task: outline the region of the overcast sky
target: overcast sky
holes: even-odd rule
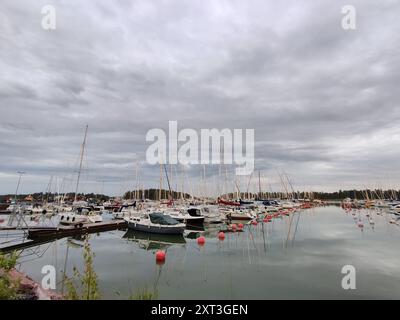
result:
[[[169,120],[177,120],[180,128],[255,128],[255,168],[262,170],[263,188],[276,183],[277,170],[285,170],[298,189],[331,190],[375,185],[385,187],[400,186],[400,158],[400,1],[392,0],[333,1],[329,0],[240,1],[234,0],[80,1],[2,0],[0,10],[0,193],[14,193],[17,180],[16,171],[25,171],[20,192],[44,191],[52,175],[59,186],[64,175],[75,173],[85,123],[89,125],[85,179],[86,191],[119,194],[134,183],[137,163],[141,164],[141,180],[148,186],[158,186],[159,167],[145,164],[146,134],[150,128],[166,128]],[[357,30],[343,30],[341,8],[349,3],[357,9]],[[53,4],[56,10],[56,30],[43,30],[41,10],[44,4]],[[197,165],[186,169],[192,185],[196,185],[202,168]],[[215,168],[206,168],[206,177],[216,172]]]

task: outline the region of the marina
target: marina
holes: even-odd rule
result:
[[[141,290],[147,290],[160,299],[268,299],[321,299],[397,298],[400,291],[397,266],[400,262],[396,244],[400,238],[400,223],[390,209],[374,208],[347,208],[345,202],[335,205],[320,205],[305,209],[300,207],[287,213],[281,208],[274,212],[264,214],[249,222],[229,221],[219,224],[207,224],[200,230],[185,229],[183,233],[174,235],[132,230],[124,220],[115,220],[111,213],[103,213],[104,222],[83,227],[63,227],[44,229],[34,227],[28,234],[28,238],[35,238],[36,244],[29,243],[16,249],[20,250],[18,270],[28,273],[34,280],[41,282],[41,266],[49,264],[56,266],[57,279],[62,279],[64,267],[71,272],[72,268],[82,266],[83,235],[88,234],[89,243],[95,255],[94,264],[99,280],[100,291],[103,299],[128,299]],[[358,292],[343,291],[340,284],[342,266],[350,264],[356,266],[358,271]],[[62,294],[62,282],[58,281],[56,293]],[[371,290],[376,283],[380,283],[378,290]],[[7,229],[0,232],[3,240]]]
[[[400,58],[400,1],[357,0],[349,4],[327,0],[313,1],[145,0],[123,1],[53,1],[3,0],[1,12],[0,92],[0,301],[65,300],[100,300],[95,308],[78,302],[65,309],[78,315],[77,303],[88,310],[127,311],[136,318],[202,316],[258,316],[278,307],[263,300],[361,300],[400,299],[400,108]],[[38,313],[31,307],[15,309],[41,316],[51,314],[39,303],[31,304],[41,309]],[[126,300],[127,308],[109,309],[105,300]],[[298,307],[290,309],[299,317]]]

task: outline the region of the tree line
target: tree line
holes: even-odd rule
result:
[[[280,192],[256,193],[228,193],[220,196],[223,198],[230,199],[300,199],[339,200],[349,198],[361,200],[366,199],[377,199],[396,200],[400,199],[400,190],[366,189],[368,190],[341,190],[334,192],[320,192],[316,191],[312,192],[294,192],[289,194]],[[136,190],[126,191],[122,197],[124,200],[133,199],[166,200],[171,198],[176,199],[189,199],[196,198],[189,194],[175,191],[171,191],[163,189],[153,189]],[[61,197],[68,201],[73,201],[75,197],[75,193],[71,192],[66,194],[48,193],[39,192],[41,193],[21,194],[17,196],[18,201],[23,201],[28,197],[32,197],[33,201],[38,202],[44,202],[42,201],[52,202]],[[102,202],[110,200],[112,197],[103,194],[87,193],[78,193],[77,200],[87,200],[95,202]],[[8,203],[10,199],[14,199],[16,195],[10,194],[0,195],[0,203]]]

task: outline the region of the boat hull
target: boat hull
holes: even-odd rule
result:
[[[229,214],[227,215],[228,219],[233,220],[244,221],[248,221],[253,219],[253,218],[246,215],[236,214]]]
[[[150,226],[137,223],[128,222],[128,228],[132,230],[143,232],[153,233],[158,234],[183,234],[184,230],[184,227],[178,227],[170,226],[166,227]]]

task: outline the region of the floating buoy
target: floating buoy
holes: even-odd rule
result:
[[[222,231],[218,233],[218,237],[220,241],[222,241],[226,238],[225,237],[224,231],[223,233]]]
[[[232,224],[231,227],[232,231],[236,231],[237,227],[237,225],[236,224]]]
[[[163,251],[160,250],[156,252],[156,263],[159,264],[164,264],[165,262],[166,257],[166,253]]]
[[[201,237],[197,238],[197,241],[198,245],[203,246],[205,243],[205,237],[203,236],[199,236]]]
[[[252,223],[255,227],[256,226],[258,225],[258,222],[255,220],[253,220]]]
[[[241,230],[243,229],[244,225],[241,223],[238,224],[238,229]]]

